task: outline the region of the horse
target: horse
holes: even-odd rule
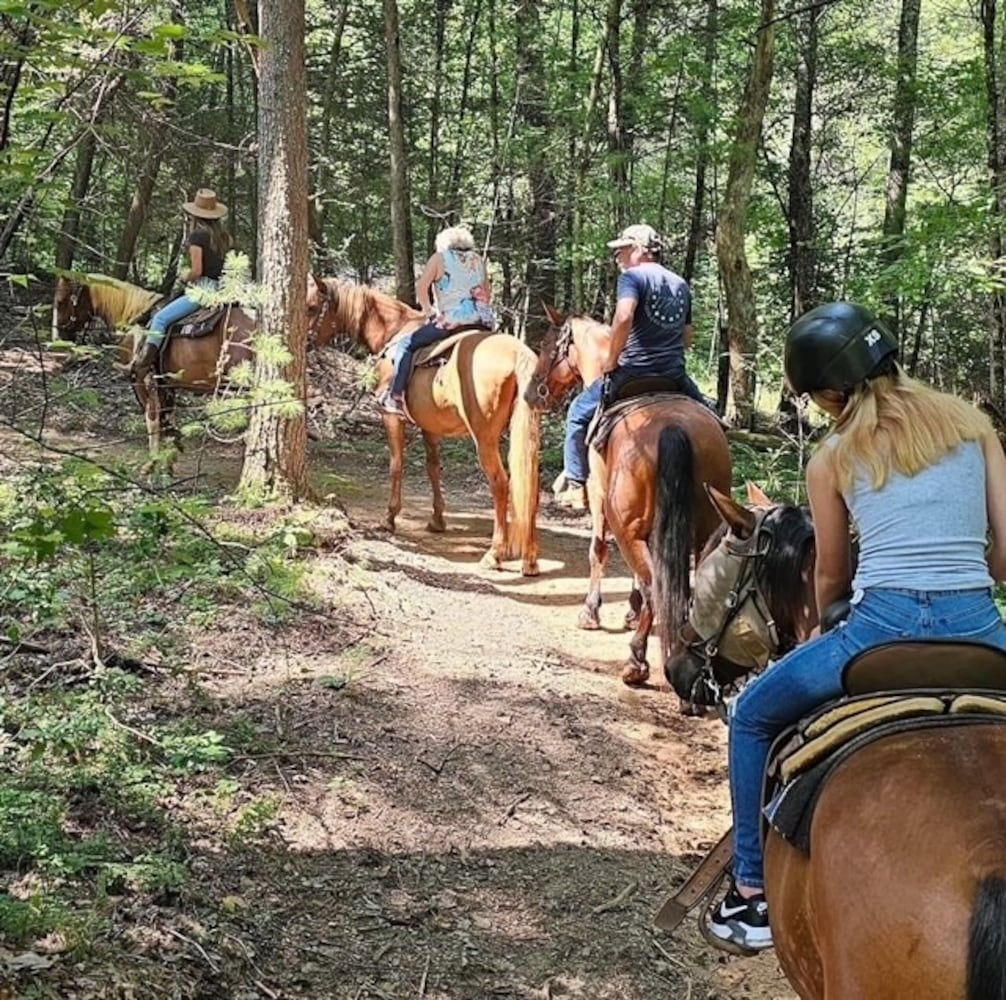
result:
[[[591,448],[588,489],[592,526],[589,552],[590,584],[577,624],[583,629],[600,629],[601,584],[608,558],[607,534],[609,527],[635,579],[626,626],[636,629],[630,641],[630,656],[621,674],[627,685],[643,685],[649,677],[647,646],[651,630],[656,627],[665,658],[674,633],[685,618],[690,597],[689,566],[720,521],[704,489],[706,483],[729,493],[731,478],[731,456],[723,428],[711,411],[687,397],[671,394],[651,397],[618,420],[608,438],[604,457]],[[525,399],[532,405],[544,410],[569,388],[577,375],[588,380],[605,342],[606,328],[585,316],[566,317],[546,305],[550,322]]]
[[[234,365],[252,359],[252,340],[256,326],[255,315],[235,306],[224,310],[213,329],[204,336],[193,338],[171,335],[161,353],[157,368],[158,374],[132,386],[145,415],[151,464],[161,455],[162,434],[170,435],[178,446],[180,438],[174,424],[175,392],[179,389],[205,394],[217,391]],[[121,280],[97,274],[92,274],[76,280],[61,276],[57,281],[53,306],[53,339],[74,339],[92,318],[99,316],[112,331],[119,333],[118,364],[125,366],[143,342],[129,329],[146,321],[164,296]]]
[[[765,889],[776,952],[785,975],[803,1000],[950,1000],[1005,1000],[1006,991],[1006,727],[992,717],[971,717],[960,724],[906,728],[868,742],[842,757],[819,792],[809,836],[809,854],[796,848],[769,825],[765,841]],[[784,614],[778,598],[800,580],[806,606],[813,608],[812,557],[804,556],[802,573],[784,561],[770,562],[776,542],[770,532],[768,544],[757,546],[752,558],[762,563],[769,614]],[[733,539],[750,539],[759,516],[721,497],[720,508]],[[694,663],[680,658],[668,665],[680,694],[695,692]],[[940,646],[946,659],[939,666],[943,688],[953,688],[963,660]],[[714,691],[736,680],[737,667],[713,663]],[[779,504],[770,516],[779,524],[786,518],[810,520],[803,509]],[[905,667],[918,671],[917,651]],[[884,655],[898,655],[898,646],[888,646]]]
[[[440,442],[443,437],[471,436],[493,495],[494,523],[491,543],[480,564],[498,570],[505,559],[520,556],[524,577],[539,574],[537,526],[540,432],[540,415],[524,401],[524,392],[538,361],[533,351],[513,336],[481,330],[454,337],[440,368],[416,366],[405,397],[409,414],[421,430],[426,452],[426,468],[433,495],[433,513],[426,527],[433,532],[445,532]],[[308,292],[308,309],[316,347],[323,347],[339,333],[355,338],[377,356],[380,384],[390,378],[393,363],[381,353],[398,332],[410,332],[426,322],[422,312],[374,289],[333,278],[314,278]],[[404,419],[386,412],[383,417],[390,450],[391,489],[385,524],[392,532],[402,505],[403,460],[406,439]],[[509,476],[501,458],[501,438],[509,431]]]

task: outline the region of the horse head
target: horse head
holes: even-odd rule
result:
[[[575,331],[574,324],[582,320],[578,317],[567,317],[546,303],[542,303],[550,323],[539,349],[537,365],[525,390],[524,398],[528,405],[538,409],[548,409],[566,394],[581,378],[576,362]]]
[[[94,309],[87,284],[75,282],[65,276],[61,276],[57,279],[53,303],[52,322],[52,339],[75,341],[80,331],[84,328],[94,315]]]
[[[696,566],[691,613],[680,642],[665,663],[665,675],[682,700],[707,707],[720,703],[742,677],[765,668],[768,661],[784,654],[809,636],[818,620],[814,592],[814,535],[809,510],[798,505],[773,503],[760,488],[748,482],[748,506],[743,506],[711,487],[706,490],[722,521],[720,530],[710,538]]]
[[[336,334],[336,325],[338,290],[325,280],[310,273],[308,278],[307,297],[308,331],[308,346],[319,348],[329,344]]]

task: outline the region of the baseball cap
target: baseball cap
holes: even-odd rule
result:
[[[627,227],[623,230],[617,239],[608,241],[607,246],[612,249],[616,249],[632,245],[636,245],[649,250],[662,248],[662,241],[654,228],[646,224],[635,224]]]

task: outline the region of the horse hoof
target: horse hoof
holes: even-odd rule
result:
[[[480,561],[480,566],[485,569],[498,570],[502,569],[502,564],[499,558],[491,550],[484,555]]]
[[[622,672],[621,678],[626,685],[631,686],[638,686],[643,684],[649,679],[649,667],[645,664],[628,663]]]
[[[540,569],[537,560],[522,564],[522,576],[527,577],[536,577],[540,575]]]
[[[443,518],[436,518],[434,517],[429,520],[426,527],[428,532],[435,533],[442,533],[446,532],[446,525]]]
[[[384,526],[389,532],[394,533],[395,529],[395,518],[392,516],[387,516],[384,522]]]
[[[593,631],[601,628],[599,617],[585,610],[580,612],[577,621],[577,627],[583,630]]]
[[[640,619],[639,614],[630,611],[625,616],[623,624],[626,631],[635,631],[638,627]]]

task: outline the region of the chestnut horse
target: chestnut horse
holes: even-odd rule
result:
[[[804,1000],[1006,1000],[1006,725],[973,723],[968,725],[911,729],[869,742],[839,763],[821,791],[811,827],[809,853],[803,853],[769,828],[765,843],[766,895],[777,957],[788,979]],[[813,606],[812,573],[795,573],[792,564],[765,562],[766,582],[780,595],[792,590],[794,579],[803,582],[805,604]],[[754,523],[753,515],[726,501],[722,506],[734,536],[743,539]],[[800,509],[781,505],[772,517],[800,519]],[[673,681],[679,693],[695,689],[690,677]],[[717,673],[717,684],[729,684],[734,674]],[[768,596],[770,613],[781,613],[778,600]],[[945,672],[953,678],[952,661]]]
[[[200,338],[169,337],[158,364],[159,377],[149,377],[141,383],[134,383],[134,390],[145,415],[151,464],[161,457],[162,433],[171,436],[177,446],[179,438],[174,422],[175,391],[181,389],[206,394],[219,390],[227,372],[237,364],[252,358],[251,340],[255,330],[255,316],[234,306],[224,312],[213,330]],[[114,332],[119,333],[118,364],[125,366],[143,341],[129,329],[146,321],[163,296],[117,279],[95,274],[74,281],[62,276],[57,281],[53,307],[53,334],[56,339],[74,339],[92,318],[99,317]]]
[[[603,458],[591,447],[588,489],[592,521],[589,589],[577,623],[584,629],[600,629],[601,584],[608,557],[607,535],[609,527],[635,580],[632,608],[635,631],[630,643],[630,658],[621,675],[625,684],[638,685],[648,680],[647,643],[655,625],[665,658],[674,634],[686,618],[690,595],[689,572],[691,558],[696,558],[720,521],[705,492],[706,483],[728,493],[731,481],[731,458],[728,443],[718,419],[707,408],[684,396],[669,393],[628,412],[612,429]],[[565,317],[546,306],[552,326],[546,334],[525,399],[543,409],[569,389],[573,375],[587,374],[587,358],[596,359],[604,342],[606,328],[585,316]]]
[[[522,398],[538,361],[533,351],[513,336],[476,330],[460,336],[441,368],[416,367],[406,395],[408,411],[421,430],[426,450],[426,467],[433,494],[433,514],[427,526],[431,532],[445,531],[440,439],[470,434],[493,495],[494,529],[490,547],[481,564],[497,570],[505,559],[520,556],[525,577],[539,574],[537,526],[540,416]],[[317,347],[325,346],[337,334],[352,336],[377,356],[398,332],[416,330],[425,320],[423,313],[371,288],[332,278],[315,279],[308,289],[308,309]],[[384,422],[390,449],[391,492],[386,523],[392,531],[402,506],[402,486],[406,427],[403,418],[385,413]],[[393,362],[382,356],[377,364],[381,385],[390,377]],[[501,457],[501,438],[509,430],[509,478]],[[508,524],[508,507],[513,513]]]

